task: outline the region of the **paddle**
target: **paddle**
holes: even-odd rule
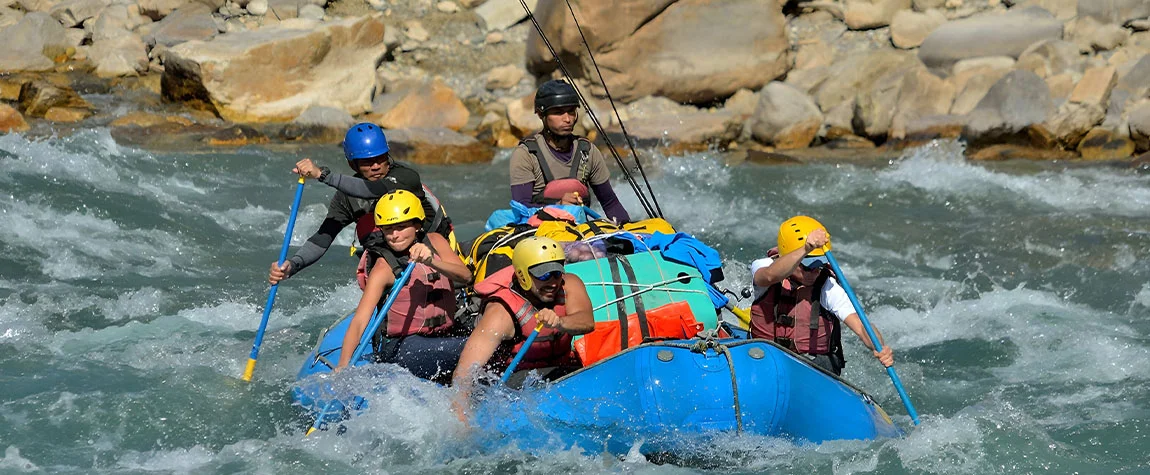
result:
[[[400,291],[406,284],[417,262],[411,261],[406,267],[402,273],[396,280],[383,306],[377,309],[373,314],[361,337],[360,342],[355,349],[350,360],[349,365],[354,367],[356,362],[361,358],[364,351],[370,344],[370,340],[386,317],[387,313],[397,297]],[[305,434],[306,437],[317,430],[333,405],[338,401],[333,398],[325,407],[317,417],[314,423]]]
[[[540,321],[527,338],[505,371],[501,378],[501,384],[505,384],[508,380],[524,356],[542,328],[543,328],[543,324]]]
[[[857,297],[831,251],[828,250],[825,254],[832,269],[836,274],[838,282],[845,291],[856,311],[876,351],[881,352],[883,348],[876,335]],[[888,374],[915,426],[919,424],[918,416],[893,366],[886,368]]]
[[[249,382],[253,375],[258,355],[267,326],[278,288],[278,283],[271,285],[262,317],[246,367],[242,376],[242,381]],[[305,179],[300,175],[294,198],[277,265],[281,267],[286,259],[304,188]]]

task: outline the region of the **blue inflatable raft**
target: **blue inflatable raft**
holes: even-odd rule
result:
[[[700,274],[694,268],[667,261],[655,252],[623,256],[628,268],[624,282],[613,282],[612,258],[603,258],[566,266],[586,281],[597,321],[612,321],[636,311],[636,302],[649,310],[667,303],[686,302],[705,329],[698,337],[688,340],[656,341],[629,348],[555,381],[526,387],[512,397],[480,402],[474,413],[475,425],[502,435],[501,439],[525,449],[554,443],[555,436],[566,446],[578,446],[589,451],[624,454],[640,443],[642,453],[675,453],[685,443],[698,444],[698,439],[733,433],[747,433],[813,443],[845,439],[869,439],[900,436],[902,432],[867,394],[770,341],[748,339],[744,331],[724,327],[726,338],[718,338],[716,313]],[[328,373],[337,361],[350,315],[329,329],[301,368],[294,399],[313,420],[329,402],[313,375]],[[323,415],[328,422],[338,421],[367,402],[358,396],[351,401]],[[539,438],[541,430],[551,437]]]

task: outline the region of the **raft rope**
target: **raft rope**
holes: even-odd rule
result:
[[[542,27],[527,4],[525,0],[520,0],[521,6],[566,79],[573,87],[580,102],[583,106],[592,122],[603,138],[617,164],[619,165],[628,183],[636,195],[649,218],[663,217],[661,210],[655,200],[654,195],[629,135],[623,127],[621,117],[620,124],[624,134],[630,144],[636,167],[641,173],[647,188],[647,192],[651,194],[650,201],[636,180],[603,127],[587,99],[575,84],[572,75],[545,34]],[[603,86],[617,117],[619,114],[604,81]],[[576,19],[576,25],[579,30],[585,46],[590,50]],[[591,57],[597,71],[600,69]],[[599,74],[602,81],[601,71]],[[650,202],[655,202],[654,206]]]
[[[644,287],[642,289],[606,302],[594,308],[593,311],[597,311],[609,305],[652,291],[658,290],[668,292],[694,293],[708,295],[706,292],[694,289],[659,288],[667,285],[688,280],[693,277],[687,276],[649,284],[612,282],[585,282],[586,286],[596,285],[603,286],[636,287]]]
[[[665,346],[688,349],[693,352],[705,355],[707,350],[712,350],[724,356],[728,366],[731,380],[733,399],[733,409],[735,414],[737,426],[736,433],[741,434],[744,429],[741,406],[739,398],[739,392],[737,376],[732,356],[727,345],[718,340],[716,331],[711,330],[696,336],[697,341],[691,344],[669,343],[662,343]]]

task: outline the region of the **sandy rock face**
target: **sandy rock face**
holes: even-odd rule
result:
[[[780,4],[774,0],[637,0],[620,3],[572,0],[573,5],[611,93],[626,102],[648,95],[661,95],[680,102],[707,102],[727,97],[742,88],[754,90],[785,73],[789,65],[789,45]],[[548,37],[561,55],[579,57],[584,63],[583,71],[594,71],[564,3],[555,2],[542,5],[537,13]],[[549,74],[556,66],[537,34],[532,33],[528,41],[528,69],[538,75]]]
[[[376,109],[374,118],[380,126],[389,129],[439,127],[457,131],[466,125],[470,117],[470,113],[453,90],[441,81],[437,79],[425,82],[407,90],[388,94],[396,96],[389,103],[385,110]]]
[[[215,112],[225,119],[236,122],[288,121],[312,105],[336,107],[354,115],[370,111],[372,94],[376,87],[375,67],[387,48],[383,44],[384,24],[376,17],[359,17],[330,22],[311,30],[274,27],[220,36],[210,41],[194,41],[175,46],[165,55],[165,68],[162,81],[164,99],[184,102]]]

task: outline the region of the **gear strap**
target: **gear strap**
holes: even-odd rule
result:
[[[588,179],[589,157],[591,142],[581,137],[576,139],[575,153],[572,158],[567,178],[574,178],[585,183]],[[536,136],[524,138],[521,142],[536,159],[542,172],[545,185],[556,179],[546,161]],[[533,202],[544,203],[541,193],[533,197]]]

